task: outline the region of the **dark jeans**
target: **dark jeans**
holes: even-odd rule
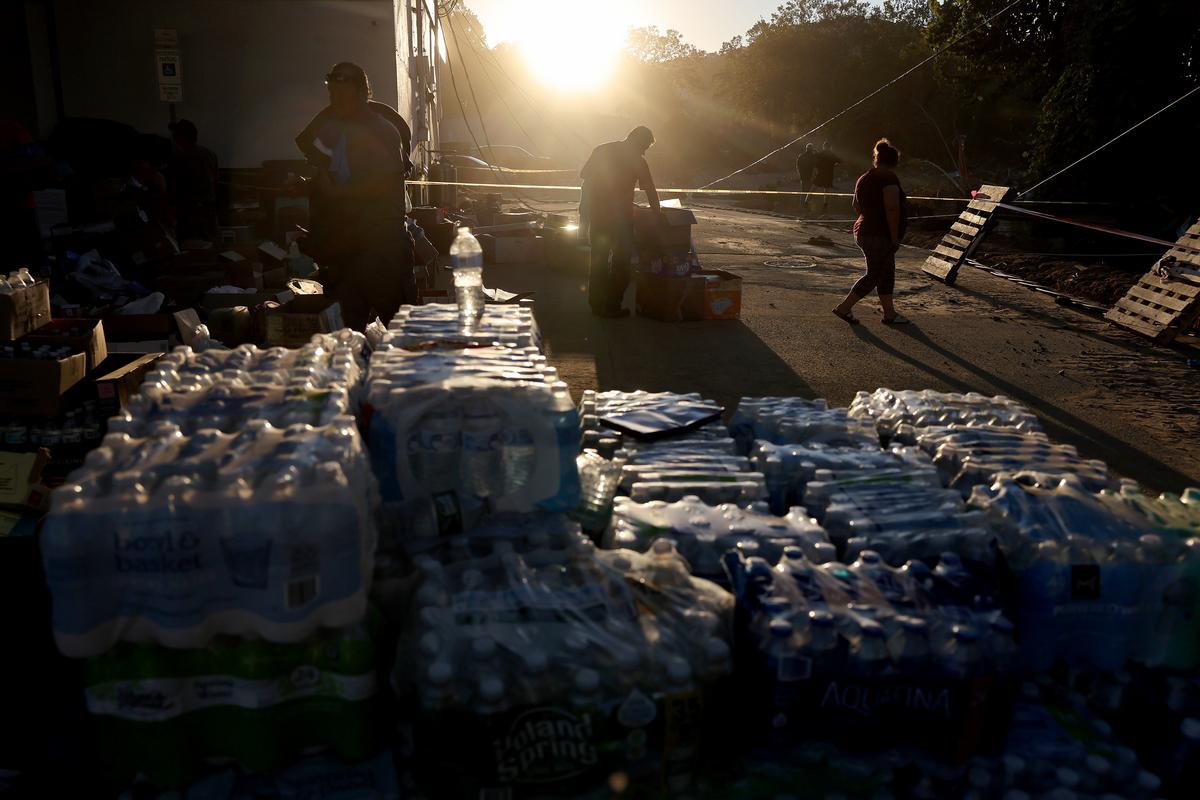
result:
[[[592,310],[597,313],[608,313],[618,310],[630,281],[630,264],[633,244],[632,225],[628,220],[604,225],[591,224],[589,238],[591,252],[589,290],[588,299]]]
[[[330,292],[340,304],[342,318],[347,327],[362,331],[377,315],[386,326],[401,305],[419,303],[414,274],[414,251],[412,239],[401,220],[366,233],[353,249],[338,260],[335,283]]]
[[[896,267],[895,258],[895,247],[890,238],[871,235],[860,235],[854,239],[866,258],[866,273],[853,285],[852,292],[856,297],[864,297],[877,289],[879,295],[890,295],[894,293]]]

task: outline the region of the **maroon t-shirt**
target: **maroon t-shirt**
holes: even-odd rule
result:
[[[854,197],[861,212],[854,224],[853,231],[855,236],[864,235],[891,238],[883,197],[883,188],[894,185],[900,189],[900,213],[898,231],[900,238],[904,236],[907,222],[906,197],[898,178],[893,172],[886,172],[873,168],[858,178],[855,186]]]

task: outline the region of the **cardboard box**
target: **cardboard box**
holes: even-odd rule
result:
[[[126,342],[168,338],[176,330],[172,314],[168,313],[155,313],[153,314],[134,314],[128,315],[114,314],[105,318],[104,325],[110,353],[113,351],[112,343],[117,342]]]
[[[289,277],[288,271],[285,266],[278,268],[264,270],[262,274],[264,291],[266,292],[279,291],[285,288]]]
[[[0,341],[11,341],[21,337],[49,322],[51,318],[49,284],[45,281],[39,281],[31,287],[24,287],[17,289],[11,294],[0,295]]]
[[[0,412],[33,415],[55,416],[61,412],[63,395],[87,375],[87,355],[81,352],[56,360],[0,359]]]
[[[295,298],[281,307],[266,309],[266,342],[268,346],[298,347],[308,343],[314,334],[333,332],[344,327],[339,304],[328,295],[302,295]]]
[[[726,271],[717,269],[703,269],[688,278],[690,285],[683,306],[683,319],[688,320],[735,320],[740,318],[742,291],[742,278]]]
[[[697,287],[692,286],[692,279],[687,277],[675,277],[642,272],[636,272],[635,277],[637,315],[668,322],[679,322],[684,320],[684,304],[689,289],[695,292]]]
[[[701,271],[686,277],[640,272],[635,273],[637,315],[670,322],[712,320],[734,320],[740,318],[742,279],[734,274],[715,269]]]
[[[288,255],[287,251],[274,242],[267,241],[260,244],[257,251],[259,255],[261,263],[268,268],[277,268],[285,265]]]
[[[42,448],[34,452],[20,453],[0,451],[0,506],[40,506],[41,493],[37,492],[37,500],[31,497],[40,483],[42,470],[48,459],[48,452]]]
[[[659,250],[668,253],[686,252],[692,250],[692,225],[697,223],[692,211],[688,209],[665,207],[661,209],[661,218],[647,207],[636,206],[633,219],[635,240],[640,247]],[[665,225],[660,222],[665,221]]]
[[[225,279],[224,267],[218,271],[212,272],[203,272],[191,275],[161,275],[154,280],[155,288],[174,300],[180,305],[188,306],[197,304],[201,297],[210,289],[223,283]]]
[[[545,257],[544,241],[542,237],[518,236],[496,236],[494,243],[494,261],[498,264],[522,264],[539,265],[544,263]]]
[[[409,216],[416,220],[417,224],[425,230],[432,226],[445,222],[442,209],[437,207],[422,206],[418,206],[411,209]]]
[[[74,352],[85,353],[88,372],[95,369],[108,355],[104,325],[100,319],[70,319],[52,320],[23,339],[34,345],[48,345],[52,347],[69,347]]]
[[[264,286],[263,269],[261,264],[255,261],[241,260],[227,264],[225,270],[225,283],[242,288],[248,288],[263,291]]]
[[[118,353],[110,355],[100,366],[101,375],[94,380],[98,411],[108,416],[113,416],[126,406],[129,398],[136,394],[146,374],[164,353],[158,352],[149,353]]]
[[[200,307],[206,310],[244,306],[251,308],[270,301],[275,301],[281,304],[289,302],[295,295],[289,290],[276,292],[220,293],[205,293],[201,299]]]

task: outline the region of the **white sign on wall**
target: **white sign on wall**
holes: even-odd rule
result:
[[[157,77],[161,100],[166,102],[177,103],[182,101],[182,87],[179,51],[161,49],[156,51]]]

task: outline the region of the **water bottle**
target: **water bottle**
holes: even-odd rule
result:
[[[503,465],[500,441],[503,421],[501,416],[489,401],[482,399],[464,409],[462,420],[462,453],[461,474],[463,487],[469,492],[480,497],[496,497],[504,494],[505,477],[502,471]]]
[[[485,299],[483,292],[483,251],[478,241],[470,232],[469,227],[461,227],[450,249],[450,259],[453,270],[453,279],[460,323],[473,324],[483,315]]]
[[[930,652],[928,624],[925,619],[911,616],[900,616],[895,619],[899,623],[888,643],[888,649],[899,673],[907,677],[914,678],[924,675],[929,665]]]

